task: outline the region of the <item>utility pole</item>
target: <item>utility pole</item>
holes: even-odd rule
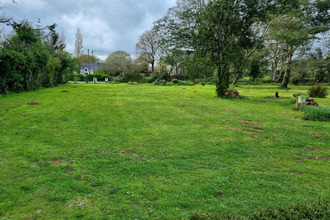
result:
[[[93,82],[96,83],[95,80],[95,64],[93,54],[93,50],[91,50],[92,54],[93,70]]]
[[[90,73],[90,59],[89,48],[88,51],[88,56],[89,70],[89,75]]]

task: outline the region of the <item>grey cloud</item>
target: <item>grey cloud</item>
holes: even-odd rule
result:
[[[47,25],[55,23],[58,25],[58,31],[63,32],[66,37],[67,50],[72,53],[74,49],[75,33],[79,26],[84,36],[84,47],[96,50],[97,55],[104,59],[107,55],[107,52],[118,50],[123,50],[133,54],[135,50],[135,45],[139,36],[146,30],[152,28],[152,23],[166,14],[168,8],[175,5],[175,0],[100,0],[98,1],[90,0],[17,0],[17,4],[6,4],[6,13],[11,16],[16,20],[21,20],[26,19],[35,24],[39,17],[43,25]]]

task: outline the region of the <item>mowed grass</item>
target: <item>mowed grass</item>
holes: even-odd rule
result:
[[[243,99],[215,99],[215,86],[174,86],[168,87],[145,85],[107,84],[69,84],[58,87],[0,97],[0,218],[19,219],[59,219],[64,218],[109,219],[170,219],[187,218],[195,212],[220,212],[244,215],[270,206],[283,206],[329,198],[330,123],[301,120],[302,112],[293,111],[292,94],[307,91],[308,87],[292,86],[290,90],[282,90],[273,85],[241,86],[237,88]],[[322,106],[330,107],[330,98],[315,99]],[[270,99],[276,91],[280,92],[280,99]],[[215,190],[222,190],[224,195],[218,195]],[[27,105],[33,101],[41,105]]]

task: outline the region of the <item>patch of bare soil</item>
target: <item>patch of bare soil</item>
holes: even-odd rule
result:
[[[12,107],[12,105],[4,105],[0,106],[0,108],[3,108]]]
[[[246,121],[242,121],[241,125],[254,126],[262,126],[262,123],[259,123],[253,122],[249,120],[244,120]]]
[[[239,130],[239,128],[231,127],[226,127],[230,130]]]
[[[329,156],[324,156],[320,157],[310,157],[305,159],[310,160],[324,160],[322,159],[326,160],[329,160],[330,158]]]
[[[67,93],[71,91],[63,90],[60,92],[66,92]]]
[[[253,129],[259,131],[264,131],[264,129],[257,127],[250,127]]]
[[[254,133],[251,137],[255,139],[259,138],[257,137],[259,136],[255,134]]]
[[[203,127],[207,127],[207,128],[212,126],[209,124],[207,124]]]
[[[264,97],[264,99],[281,99],[276,97],[271,96],[267,96],[269,97]]]
[[[61,163],[68,162],[66,160],[62,159],[57,159],[50,162],[55,166],[57,166]]]
[[[227,109],[222,110],[226,112],[236,113],[240,113],[241,112],[233,110]]]
[[[295,161],[300,162],[304,160],[329,160],[330,158],[330,156],[326,156],[314,157],[310,157],[298,155],[299,156],[301,156],[301,159],[298,159]]]
[[[316,138],[320,138],[324,136],[324,134],[323,133],[311,132],[309,133],[312,135]]]
[[[131,157],[136,156],[137,156],[137,154],[129,151],[123,150],[121,150],[121,154],[127,156]]]
[[[68,166],[67,165],[64,169],[69,172],[71,172],[75,171],[75,168]]]
[[[192,92],[199,92],[195,90],[195,91]]]
[[[33,102],[28,103],[28,105],[40,105],[41,103],[33,101]]]
[[[182,88],[184,90],[187,88]]]
[[[255,133],[252,131],[245,130],[241,132],[243,132],[244,133],[251,134]]]

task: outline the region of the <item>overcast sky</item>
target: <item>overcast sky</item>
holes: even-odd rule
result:
[[[145,31],[152,28],[154,21],[164,16],[169,8],[175,5],[176,0],[80,0],[16,0],[17,4],[10,3],[10,0],[2,0],[5,6],[4,10],[7,16],[13,17],[17,22],[26,19],[35,25],[39,18],[43,26],[49,25],[55,23],[58,25],[57,30],[59,33],[63,32],[66,38],[67,50],[72,54],[74,50],[75,34],[79,26],[83,35],[84,47],[92,50],[96,50],[95,54],[104,60],[111,51],[123,50],[134,56],[135,52],[135,45],[138,41],[138,37]],[[8,28],[4,29],[8,32]]]

